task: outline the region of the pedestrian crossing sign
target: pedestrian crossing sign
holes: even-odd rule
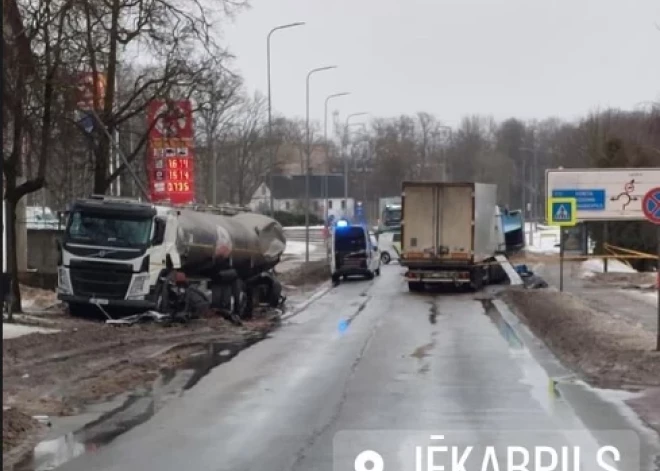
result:
[[[577,202],[576,198],[550,198],[548,202],[547,220],[549,225],[560,226],[575,226],[577,221]]]

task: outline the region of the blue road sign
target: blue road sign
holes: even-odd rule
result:
[[[562,190],[553,190],[552,195],[553,198],[575,198],[577,202],[577,211],[604,211],[606,208],[606,189],[586,189],[582,190],[570,189],[564,189]]]
[[[643,199],[642,204],[642,209],[644,214],[648,220],[656,224],[660,224],[660,187],[653,189],[646,193]]]
[[[552,202],[552,208],[553,220],[557,222],[567,222],[572,220],[573,218],[571,205],[564,202]]]

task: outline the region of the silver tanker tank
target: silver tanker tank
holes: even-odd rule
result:
[[[244,213],[233,216],[224,216],[183,209],[179,211],[176,245],[181,257],[182,269],[188,276],[205,276],[212,277],[222,270],[234,268],[242,279],[248,278],[270,269],[276,265],[285,249],[286,243],[282,226],[272,218],[254,213]]]

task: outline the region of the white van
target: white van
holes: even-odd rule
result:
[[[350,276],[362,276],[368,279],[372,279],[380,274],[380,257],[378,248],[374,243],[376,239],[371,237],[367,229],[358,225],[350,225],[339,220],[332,233],[331,242],[332,251],[331,262],[331,271],[333,283],[338,285],[340,278],[345,279]]]

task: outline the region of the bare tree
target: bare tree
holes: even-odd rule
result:
[[[100,118],[101,126],[93,132],[94,166],[94,192],[104,193],[115,178],[125,170],[125,163],[111,173],[109,172],[112,147],[110,136],[125,122],[138,115],[142,115],[151,99],[165,97],[188,98],[197,87],[215,78],[206,72],[217,68],[228,55],[213,41],[212,25],[219,24],[221,18],[214,18],[198,0],[111,0],[104,2],[97,0],[83,0],[76,3],[69,18],[70,27],[76,31],[83,62],[93,74],[105,74],[107,81]],[[135,49],[139,49],[140,55],[150,57],[150,66],[143,68],[126,94],[117,94],[116,87],[118,72],[122,60],[120,52],[127,56]],[[226,15],[231,15],[246,4],[241,0],[219,0],[214,11]],[[145,132],[127,159],[129,163],[139,155],[147,139]]]
[[[270,169],[270,160],[268,156],[268,151],[266,131],[266,101],[263,96],[257,93],[252,98],[244,100],[238,108],[233,118],[233,124],[227,142],[223,145],[221,150],[220,171],[229,194],[230,201],[239,204],[247,204],[258,186],[264,179]]]
[[[211,72],[207,85],[196,90],[193,96],[197,104],[196,122],[197,140],[204,148],[204,152],[197,151],[196,167],[198,177],[205,178],[204,185],[198,185],[198,198],[209,203],[218,203],[218,187],[219,171],[218,166],[220,149],[235,125],[236,109],[241,103],[243,99],[241,92],[242,80],[234,74],[223,69]]]
[[[73,5],[70,1],[43,0],[21,6],[14,0],[7,0],[3,33],[3,44],[6,55],[3,59],[3,113],[5,117],[4,172],[6,182],[5,195],[7,218],[7,266],[13,281],[12,311],[21,311],[21,302],[17,268],[16,239],[16,206],[23,197],[42,188],[45,182],[46,168],[51,152],[54,129],[66,94],[65,77],[65,63],[69,38],[66,31],[66,18]],[[26,175],[28,167],[33,171],[31,175]]]

